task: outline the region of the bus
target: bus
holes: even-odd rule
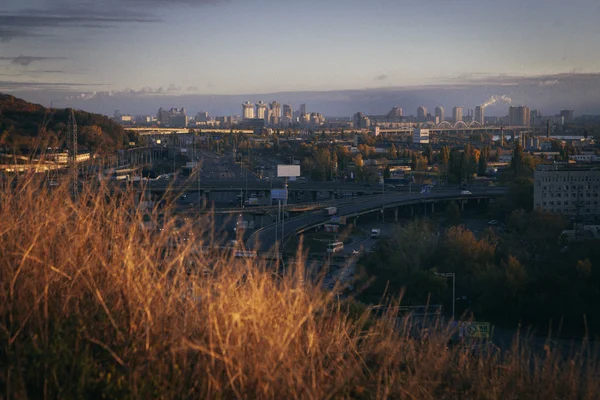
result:
[[[328,244],[327,252],[329,253],[333,253],[341,251],[344,249],[344,245],[343,242],[336,242]]]

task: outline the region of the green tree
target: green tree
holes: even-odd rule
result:
[[[410,165],[412,170],[415,171],[417,170],[418,164],[416,152],[415,154],[414,151],[411,157],[411,163]]]
[[[433,150],[431,144],[427,144],[427,145],[423,153],[423,156],[427,158],[428,163],[431,164],[433,154]]]
[[[386,166],[383,173],[384,179],[388,179],[391,178],[391,171],[389,166]]]
[[[487,161],[485,156],[483,155],[485,154],[481,154],[479,157],[478,166],[478,174],[479,176],[483,176],[486,174],[487,168]]]
[[[517,142],[515,146],[513,151],[513,155],[511,160],[510,167],[514,172],[517,176],[522,172],[523,168],[523,161],[524,155],[522,146]]]

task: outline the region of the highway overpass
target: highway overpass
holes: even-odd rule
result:
[[[359,203],[339,206],[337,215],[355,219],[362,215],[378,212],[385,216],[385,210],[393,210],[396,222],[401,208],[408,208],[413,215],[417,211],[417,207],[422,207],[423,212],[429,208],[433,211],[436,203],[454,201],[458,201],[462,208],[468,202],[479,202],[504,196],[507,188],[481,188],[483,189],[471,189],[472,195],[464,195],[458,190],[445,190],[423,194],[419,193],[391,193],[384,196],[374,196],[370,200]],[[298,217],[285,221],[285,236],[303,232],[327,223],[331,219],[320,210],[305,213]],[[281,226],[270,225],[253,233],[246,242],[247,248],[263,252],[271,251],[276,242],[276,236],[281,237],[280,232],[276,232],[276,228],[281,231]]]

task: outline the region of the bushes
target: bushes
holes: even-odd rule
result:
[[[0,396],[6,398],[329,398],[518,398],[593,398],[599,396],[598,369],[585,352],[566,363],[552,348],[547,354],[533,356],[516,348],[502,359],[490,356],[471,357],[445,346],[450,333],[443,330],[432,334],[427,342],[416,341],[397,329],[397,316],[392,310],[379,317],[350,300],[338,302],[337,297],[307,280],[301,264],[288,266],[286,275],[279,278],[265,262],[232,257],[229,252],[203,253],[197,246],[216,244],[184,241],[186,231],[192,231],[199,242],[211,225],[190,220],[177,237],[172,236],[173,218],[165,214],[162,231],[147,231],[142,228],[143,213],[136,209],[133,192],[109,198],[102,187],[83,193],[77,203],[69,199],[67,186],[49,194],[25,182],[3,194],[0,203]],[[155,211],[150,216],[157,224],[164,218]]]

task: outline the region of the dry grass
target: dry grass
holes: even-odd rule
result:
[[[423,343],[399,331],[393,311],[377,318],[368,311],[359,311],[352,301],[341,301],[307,280],[301,268],[290,266],[285,277],[276,276],[268,265],[260,261],[235,258],[226,253],[206,254],[194,250],[199,243],[179,241],[177,248],[165,246],[174,240],[169,228],[153,232],[142,229],[142,212],[136,210],[132,192],[109,196],[104,186],[82,194],[76,204],[71,201],[66,186],[49,193],[29,182],[3,191],[0,202],[0,398],[202,398],[293,399],[362,398],[551,399],[600,398],[599,369],[587,346],[568,358],[549,348],[545,354],[533,355],[526,346],[516,346],[502,356],[473,356],[446,348],[448,332],[436,333]],[[213,229],[208,222],[192,222],[182,230],[194,231],[194,237],[200,238],[203,230]],[[151,217],[156,222],[160,216],[155,209]],[[166,227],[174,222],[166,215]]]

